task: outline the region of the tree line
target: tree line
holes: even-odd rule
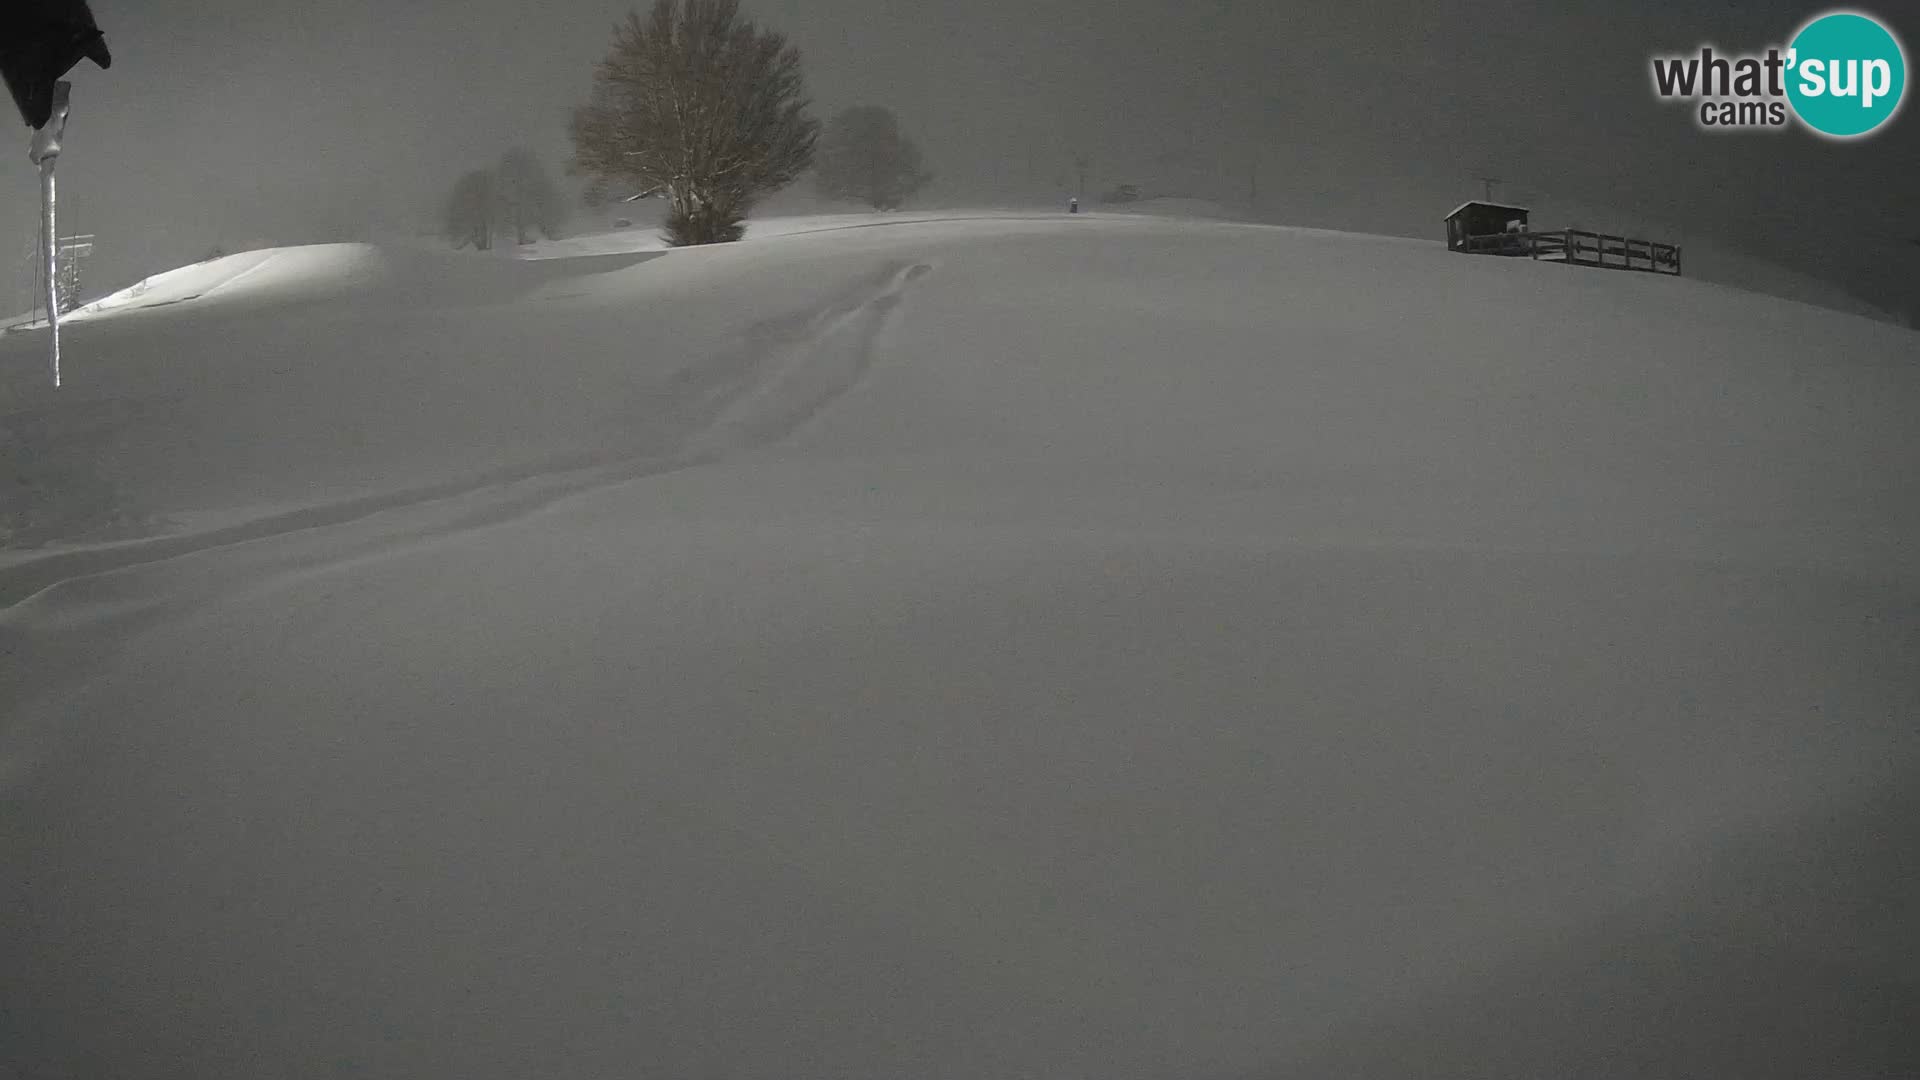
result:
[[[559,237],[566,214],[565,200],[535,155],[523,148],[508,149],[494,168],[472,170],[456,181],[445,213],[445,234],[456,249],[470,246],[483,251],[492,249],[496,235],[509,235],[517,245],[532,243],[536,233],[550,239]]]
[[[666,204],[664,237],[673,246],[737,241],[755,204],[813,170],[820,193],[828,198],[863,202],[877,209],[895,209],[931,181],[917,147],[886,108],[864,106],[847,109],[824,127],[810,115],[799,52],[783,35],[742,18],[737,0],[656,0],[647,16],[634,12],[614,27],[610,51],[596,66],[589,98],[571,116],[572,173],[586,178],[588,203],[659,196]],[[490,248],[498,230],[527,243],[533,230],[554,237],[564,216],[561,200],[531,154],[512,150],[494,170],[469,172],[456,184],[447,209],[447,236],[456,247]]]

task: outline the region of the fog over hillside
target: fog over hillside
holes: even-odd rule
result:
[[[925,205],[1060,205],[1075,183],[1074,155],[1089,158],[1091,189],[1129,182],[1238,205],[1257,170],[1255,218],[1279,223],[1438,238],[1440,215],[1497,176],[1515,191],[1680,226],[1688,243],[1705,242],[1818,278],[1883,310],[1912,311],[1920,221],[1907,180],[1920,169],[1920,127],[1902,121],[1866,142],[1840,147],[1795,132],[1707,136],[1649,92],[1648,57],[1716,40],[1728,49],[1777,43],[1813,12],[1783,0],[1729,6],[1637,1],[1588,10],[1505,2],[1458,18],[1424,8],[1185,3],[1166,0],[945,3],[868,0],[754,0],[747,13],[787,33],[804,54],[808,87],[822,116],[858,103],[890,106],[919,137],[938,180]],[[118,287],[208,253],[295,243],[384,240],[437,217],[456,176],[524,143],[558,168],[568,155],[567,116],[581,102],[625,0],[594,0],[557,12],[502,0],[422,0],[412,3],[191,0],[162,7],[122,0],[94,3],[118,57],[111,73],[80,69],[64,174],[72,226],[100,236],[89,274],[101,288]],[[23,151],[0,161],[0,232],[20,254],[15,297],[25,297],[34,182]]]

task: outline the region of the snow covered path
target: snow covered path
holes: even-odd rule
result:
[[[1706,286],[1447,256],[1426,244],[1240,226],[1089,220],[932,223],[798,236],[645,263],[402,306],[358,297],[285,312],[91,326],[97,379],[75,399],[118,420],[88,428],[37,397],[43,431],[78,432],[121,501],[158,517],[384,503],[228,542],[180,529],[161,560],[78,549],[33,558],[109,559],[27,583],[36,561],[16,561],[0,630],[0,1038],[24,1074],[690,1077],[1896,1075],[1919,1068],[1915,936],[1920,625],[1919,364],[1912,332]]]

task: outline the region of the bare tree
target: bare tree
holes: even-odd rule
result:
[[[535,229],[548,239],[558,238],[564,214],[564,206],[559,192],[534,154],[526,149],[517,147],[506,152],[496,170],[495,193],[499,222],[514,235],[516,244],[530,244]]]
[[[613,49],[597,67],[590,102],[574,111],[571,128],[575,151],[574,168],[604,184],[641,191],[658,190],[668,199],[667,240],[675,245],[727,242],[743,236],[743,222],[758,197],[788,185],[810,166],[820,125],[807,115],[799,53],[781,36],[740,18],[737,0],[657,0],[646,20],[635,13],[614,28]]]
[[[448,202],[445,221],[445,236],[456,249],[471,245],[482,252],[492,247],[495,203],[493,174],[486,170],[473,170],[462,176],[453,189]]]
[[[914,143],[900,132],[896,116],[884,107],[865,106],[846,109],[828,125],[819,145],[816,168],[819,191],[828,198],[860,201],[880,210],[895,209],[933,179],[922,167],[920,151]]]

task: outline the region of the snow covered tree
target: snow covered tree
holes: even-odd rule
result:
[[[914,143],[900,132],[896,116],[887,108],[866,106],[846,109],[828,125],[817,152],[817,180],[820,193],[828,198],[863,202],[879,210],[895,209],[932,179],[922,168],[920,151]]]
[[[635,13],[615,27],[611,52],[598,66],[590,99],[571,119],[575,169],[605,184],[641,192],[658,190],[667,200],[666,240],[675,246],[732,241],[744,234],[743,222],[757,198],[788,185],[810,166],[820,125],[808,116],[798,52],[782,36],[741,18],[737,0],[657,0],[645,20]]]
[[[445,236],[456,249],[471,245],[482,252],[492,247],[495,204],[493,174],[486,170],[475,170],[467,173],[456,183],[448,201],[445,220]]]
[[[565,212],[562,197],[536,156],[526,149],[516,147],[505,154],[496,170],[494,188],[498,220],[503,228],[511,231],[518,245],[531,243],[534,228],[547,239],[557,239]]]

